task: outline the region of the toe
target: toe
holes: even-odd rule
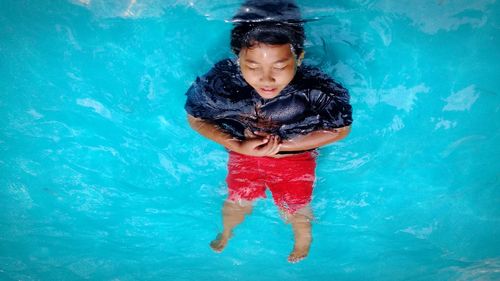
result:
[[[295,250],[289,255],[288,260],[288,262],[293,263],[297,263],[306,258],[308,253],[308,251],[299,251]]]
[[[214,252],[215,251],[217,253],[221,253],[225,247],[227,243],[227,239],[226,239],[221,235],[223,234],[218,234],[214,240],[210,242],[210,246]]]

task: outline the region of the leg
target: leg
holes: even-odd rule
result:
[[[312,212],[308,206],[307,206],[288,216],[288,217],[293,229],[295,242],[294,247],[288,258],[288,262],[294,263],[298,262],[306,257],[308,254],[312,240],[311,229]]]
[[[311,200],[315,176],[315,159],[313,153],[305,153],[300,155],[290,156],[279,160],[280,162],[273,171],[273,180],[268,183],[275,202],[287,221],[291,223],[295,239],[294,247],[288,258],[289,262],[295,263],[305,258],[308,254],[312,239],[311,232],[311,227],[312,213],[309,207]]]
[[[232,236],[232,230],[244,220],[245,216],[251,213],[252,209],[252,202],[250,201],[235,202],[227,200],[224,204],[222,212],[223,216],[223,231],[217,235],[217,237],[209,244],[214,251],[219,253],[222,252],[231,236]]]
[[[228,187],[228,199],[224,204],[222,212],[223,218],[223,229],[210,244],[211,248],[216,252],[222,252],[231,236],[233,229],[243,221],[246,215],[250,214],[252,210],[252,205],[253,201],[260,197],[265,197],[265,187],[260,178],[260,171],[258,168],[258,158],[238,154],[230,152],[228,164],[228,175],[226,179]]]

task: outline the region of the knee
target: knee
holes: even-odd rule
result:
[[[247,215],[251,214],[253,208],[252,204],[253,202],[251,201],[243,200],[240,200],[236,201],[226,201],[224,204],[224,212],[227,213],[235,213],[243,215]]]
[[[313,221],[314,217],[312,213],[312,211],[309,206],[306,206],[294,212],[293,214],[289,215],[289,218],[290,222],[295,223],[309,223]]]

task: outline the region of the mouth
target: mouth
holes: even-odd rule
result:
[[[275,93],[277,90],[277,88],[269,87],[261,87],[260,90],[264,93],[270,93],[268,94]]]

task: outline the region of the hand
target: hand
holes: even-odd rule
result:
[[[252,156],[256,156],[260,157],[265,156],[271,156],[275,155],[279,152],[281,144],[280,143],[280,139],[278,136],[270,135],[263,137],[259,137],[255,135],[256,137],[245,140],[240,142],[233,150],[238,153],[247,155]]]
[[[264,138],[271,136],[271,134],[261,131],[253,131],[248,128],[246,128],[244,132],[244,135],[246,139]]]

